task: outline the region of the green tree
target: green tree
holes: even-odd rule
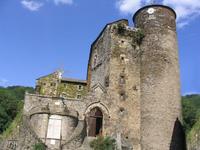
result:
[[[14,86],[10,87],[6,87],[8,88],[0,87],[0,134],[8,127],[16,116],[17,114],[22,108],[25,91],[32,92],[34,91],[34,89],[30,87]]]
[[[182,98],[182,104],[183,108],[182,106],[183,114],[183,122],[184,128],[186,132],[187,133],[188,133],[200,117],[200,95],[188,95],[183,97]]]

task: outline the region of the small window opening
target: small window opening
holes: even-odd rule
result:
[[[105,79],[105,87],[109,87],[109,76],[106,76]]]
[[[122,107],[120,107],[120,112],[124,112],[125,109]]]
[[[125,54],[121,54],[120,56],[121,62],[124,62],[125,60]]]
[[[77,99],[81,99],[82,97],[79,93],[77,96]]]
[[[95,55],[94,58],[94,62],[93,63],[95,67],[97,63],[97,55]]]
[[[125,100],[126,98],[125,92],[121,92],[120,95],[120,100]]]
[[[124,75],[120,75],[120,84],[125,84],[125,76]]]
[[[56,84],[55,83],[51,83],[50,86],[56,86]]]
[[[123,39],[122,41],[121,39],[121,43],[124,43]]]
[[[138,89],[139,88],[135,85],[133,88],[133,90],[137,91]]]
[[[83,88],[83,86],[82,85],[78,85],[78,90],[82,90]]]

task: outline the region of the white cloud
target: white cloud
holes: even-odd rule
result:
[[[183,96],[192,95],[200,94],[198,93],[200,92],[196,92],[192,91],[193,92],[189,92],[183,93]]]
[[[4,78],[0,78],[0,86],[7,86],[7,85],[9,81],[8,80]]]
[[[177,25],[178,28],[182,28],[189,24],[189,22],[185,21],[181,21],[183,22],[179,22]]]
[[[175,0],[164,0],[163,3],[163,4],[168,5],[174,8],[177,14],[177,17],[178,27],[185,27],[183,26],[190,24],[188,23],[196,17],[200,15],[200,0],[177,0],[179,1]]]
[[[164,0],[161,2],[165,5],[172,6],[170,7],[174,8],[177,14],[177,19],[178,27],[182,28],[183,27],[189,24],[191,20],[192,20],[195,18],[200,16],[200,0]],[[137,9],[141,7],[145,4],[148,4],[152,1],[150,0],[116,0],[117,7],[119,10],[121,12],[125,14],[133,14]]]
[[[73,4],[73,0],[54,0],[54,2],[56,5],[63,4],[69,5]]]
[[[21,5],[22,3],[23,7],[31,11],[37,11],[43,6],[44,6],[45,3],[52,2],[56,5],[71,5],[73,4],[73,0],[21,0]]]
[[[21,3],[24,7],[31,11],[38,11],[43,5],[43,3],[38,1],[30,0],[22,0]]]
[[[121,12],[125,14],[132,13],[136,11],[136,10],[140,8],[141,4],[141,0],[118,0],[116,4],[120,11]]]

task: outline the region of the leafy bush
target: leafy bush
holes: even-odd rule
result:
[[[126,28],[125,30],[125,25],[121,24],[118,24],[117,27],[118,31],[117,29],[118,34],[123,35],[124,35]]]
[[[137,29],[136,33],[134,35],[134,41],[139,45],[141,45],[142,41],[145,36],[145,35],[142,29]]]
[[[199,134],[200,128],[200,118],[194,125],[190,131],[189,131],[187,135],[187,139],[189,143],[193,143],[194,141],[194,143],[198,141],[196,141],[197,139],[197,135]]]
[[[116,143],[115,139],[109,138],[111,137],[106,137],[104,138],[103,136],[99,136],[98,138],[94,140],[90,143],[90,147],[94,149],[95,150],[115,150],[115,144],[116,146],[115,141]]]
[[[40,142],[41,143],[35,143],[37,144],[33,145],[33,150],[46,150],[46,148],[45,144]]]

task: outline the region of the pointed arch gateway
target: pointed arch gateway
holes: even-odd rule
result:
[[[92,109],[91,110],[88,115],[88,136],[95,137],[102,134],[103,120],[103,114],[100,108],[96,107]]]

